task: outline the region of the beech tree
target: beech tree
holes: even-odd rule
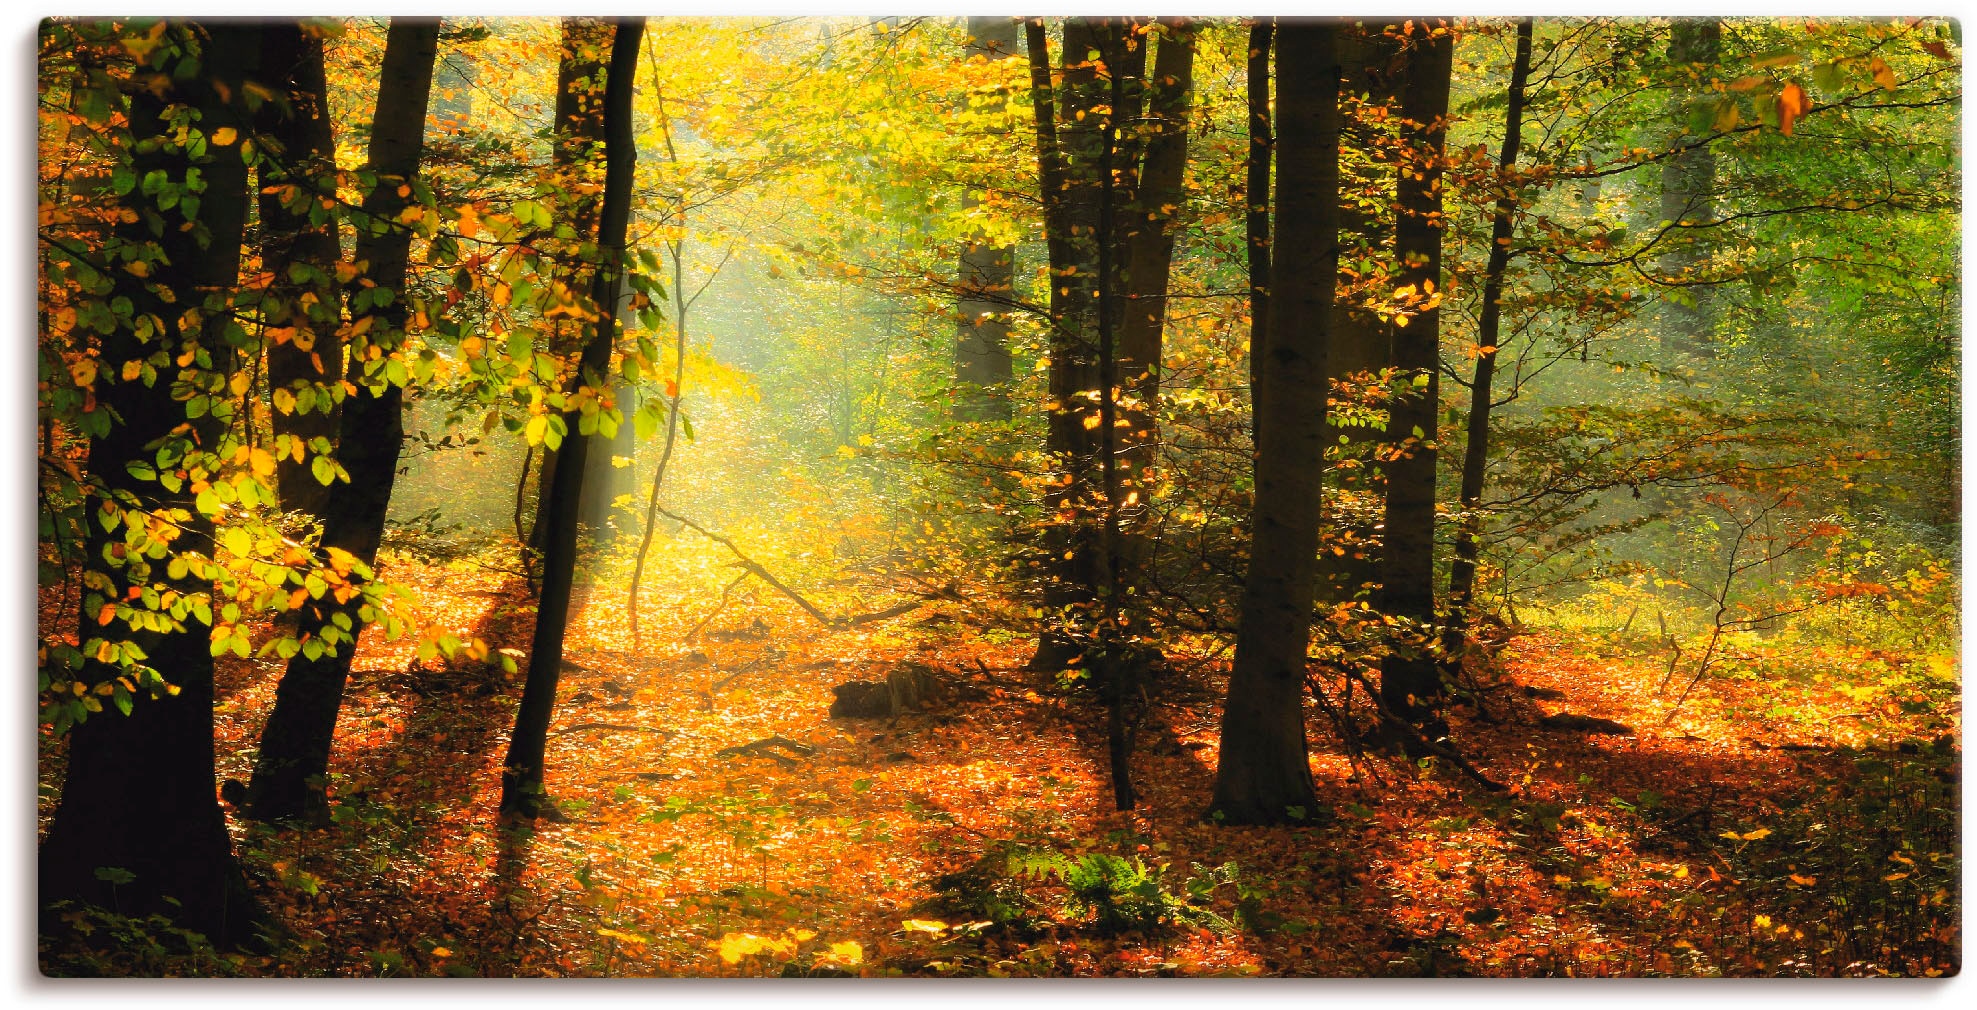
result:
[[[1226,824],[1273,824],[1318,815],[1303,715],[1306,668],[1314,599],[1325,435],[1323,381],[1331,333],[1338,266],[1339,28],[1330,22],[1286,21],[1276,26],[1276,181],[1267,341],[1250,349],[1256,372],[1257,441],[1249,571],[1244,584],[1235,653],[1221,727],[1221,749],[1210,810]]]
[[[410,312],[406,292],[412,233],[397,222],[418,184],[440,24],[437,19],[394,18],[388,28],[364,181],[369,185],[357,222],[356,281],[350,288],[351,330],[365,334],[341,372],[356,390],[342,404],[335,455],[350,477],[326,509],[321,545],[324,556],[348,570],[368,570],[376,563],[404,441],[403,382],[392,382],[385,366],[389,353],[402,345]],[[279,685],[245,797],[248,810],[258,819],[273,820],[325,814],[325,781],[336,721],[364,622],[362,600],[312,599],[300,615],[299,634],[331,646],[294,654]]]
[[[1015,247],[970,239],[964,246],[959,259],[956,289],[957,328],[954,353],[954,380],[957,390],[953,411],[957,420],[1008,420],[1011,416],[1008,386],[1012,379],[1012,363],[1008,342],[1014,293]],[[1005,17],[971,17],[967,19],[968,39],[962,54],[965,60],[999,61],[1016,57],[1018,46],[1016,19]],[[999,112],[1008,95],[998,91],[988,112]],[[963,207],[975,207],[979,202],[972,189],[963,194]]]
[[[594,436],[584,434],[583,410],[572,408],[563,414],[566,431],[556,470],[544,495],[541,523],[545,531],[541,587],[524,691],[502,770],[502,813],[532,820],[547,810],[543,767],[547,733],[554,709],[576,561],[579,495]],[[636,155],[631,118],[634,76],[645,23],[643,18],[615,19],[602,96],[606,169],[586,327],[588,333],[574,382],[593,390],[607,388],[619,318],[617,311],[628,265],[626,247]]]
[[[1455,29],[1446,22],[1415,21],[1407,35],[1399,97],[1405,152],[1396,192],[1395,256],[1400,296],[1407,299],[1405,325],[1397,325],[1393,340],[1397,390],[1390,408],[1389,428],[1398,456],[1387,465],[1385,535],[1378,606],[1384,615],[1407,622],[1381,667],[1381,701],[1389,716],[1413,723],[1428,723],[1442,689],[1432,633],[1435,618],[1434,563],[1441,320],[1444,152]]]
[[[113,421],[88,444],[84,599],[79,641],[102,640],[78,672],[79,683],[129,683],[124,715],[89,718],[70,730],[60,799],[40,850],[38,901],[92,904],[133,914],[161,913],[228,946],[248,940],[263,918],[235,860],[215,790],[214,663],[206,633],[214,584],[215,524],[191,476],[217,473],[230,413],[226,408],[190,418],[174,389],[225,389],[249,338],[232,313],[250,197],[242,144],[253,132],[246,84],[263,87],[264,30],[256,24],[160,22],[128,98],[125,159],[133,180],[118,199],[125,212],[111,237],[124,266],[105,272],[111,287],[105,303],[130,306],[110,313],[99,336],[99,404],[113,413]],[[158,461],[187,476],[162,481],[129,465],[133,461]],[[164,616],[120,606],[149,594],[170,611]],[[161,563],[168,551],[192,552],[184,564]],[[197,114],[196,125],[182,128],[187,110]]]

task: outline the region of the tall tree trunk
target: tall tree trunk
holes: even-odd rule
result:
[[[1395,254],[1399,284],[1421,298],[1420,307],[1394,334],[1394,359],[1399,372],[1389,427],[1398,453],[1387,469],[1386,526],[1379,607],[1384,614],[1405,622],[1381,668],[1382,707],[1394,716],[1440,735],[1439,721],[1433,718],[1441,691],[1441,673],[1425,633],[1434,622],[1434,539],[1436,508],[1436,446],[1439,405],[1439,299],[1441,295],[1442,179],[1454,32],[1447,22],[1414,21],[1407,42],[1406,62],[1400,95],[1406,153],[1398,184]]]
[[[1514,60],[1506,95],[1505,129],[1499,162],[1499,185],[1503,190],[1492,217],[1492,242],[1485,272],[1478,328],[1478,353],[1474,369],[1459,492],[1460,512],[1451,568],[1444,654],[1456,658],[1464,641],[1474,589],[1483,523],[1480,506],[1487,466],[1493,375],[1500,337],[1501,306],[1518,202],[1518,188],[1511,174],[1519,154],[1526,85],[1530,70],[1533,22],[1528,16],[1518,22]]]
[[[1267,345],[1250,351],[1257,367],[1257,444],[1250,563],[1242,598],[1236,650],[1221,730],[1221,747],[1211,811],[1228,824],[1273,824],[1317,814],[1303,714],[1320,513],[1320,479],[1325,443],[1324,380],[1338,267],[1339,29],[1335,23],[1299,20],[1280,24],[1276,38],[1278,97],[1276,220]]]
[[[267,70],[282,99],[262,107],[263,133],[275,146],[258,164],[262,271],[268,282],[261,296],[261,315],[267,327],[267,375],[269,390],[276,391],[271,418],[276,439],[276,478],[282,508],[322,519],[327,513],[333,491],[312,472],[313,456],[328,454],[336,439],[342,398],[342,310],[335,268],[342,256],[333,208],[337,184],[321,35],[294,21],[280,21],[265,27]],[[282,435],[309,445],[307,452],[282,451]]]
[[[1098,107],[1106,92],[1097,72],[1100,48],[1089,20],[1073,18],[1064,23],[1065,50],[1057,86],[1053,87],[1046,32],[1040,21],[1030,21],[1026,30],[1038,137],[1039,182],[1042,192],[1051,289],[1046,447],[1057,473],[1043,496],[1050,516],[1043,540],[1045,571],[1042,596],[1046,623],[1030,668],[1051,671],[1066,669],[1083,655],[1090,608],[1096,596],[1095,540],[1087,517],[1092,510],[1091,431],[1097,424],[1088,392],[1097,386],[1095,355]]]
[[[386,35],[367,169],[374,179],[364,199],[354,254],[360,270],[356,291],[391,291],[388,301],[371,296],[360,311],[352,301],[353,329],[364,324],[362,341],[388,355],[402,346],[409,309],[406,298],[411,232],[393,225],[410,200],[400,192],[418,179],[440,27],[438,19],[392,18]],[[278,820],[325,812],[324,784],[337,716],[362,627],[358,599],[339,607],[328,597],[303,609],[299,635],[322,637],[340,612],[350,621],[349,639],[314,660],[301,652],[291,658],[277,691],[248,789],[248,811],[259,820]],[[345,401],[339,425],[337,458],[352,479],[338,489],[334,507],[325,516],[322,547],[345,551],[366,567],[375,564],[403,444],[403,389],[384,378],[385,357],[366,363],[367,354],[353,352],[346,376],[356,389]]]
[[[1152,77],[1147,84],[1147,137],[1130,205],[1125,207],[1120,224],[1125,305],[1119,325],[1117,366],[1123,396],[1120,403],[1125,432],[1123,491],[1138,494],[1139,508],[1128,508],[1128,516],[1140,511],[1151,490],[1158,441],[1157,406],[1167,297],[1176,238],[1173,223],[1186,199],[1184,187],[1196,28],[1187,18],[1163,20]]]
[[[100,338],[99,408],[115,412],[108,434],[92,439],[87,456],[89,477],[111,495],[132,495],[144,504],[114,530],[90,521],[84,559],[98,587],[84,602],[80,641],[130,642],[177,692],[156,697],[140,686],[127,717],[105,712],[76,725],[69,736],[66,778],[39,860],[39,902],[77,901],[136,915],[158,912],[227,946],[248,938],[261,915],[238,868],[215,791],[214,670],[206,629],[189,617],[175,630],[139,629],[117,617],[98,623],[102,605],[140,587],[160,587],[187,595],[211,595],[213,582],[188,574],[171,578],[163,564],[137,571],[148,512],[171,509],[184,514],[172,550],[213,554],[216,525],[196,507],[192,480],[173,488],[130,474],[125,464],[168,451],[215,472],[231,412],[191,417],[172,391],[182,383],[225,386],[242,336],[231,316],[250,197],[240,143],[251,134],[251,119],[241,106],[244,79],[257,78],[263,28],[245,22],[179,23],[166,28],[194,73],[139,70],[128,108],[133,174],[199,193],[198,209],[160,208],[146,187],[132,188],[121,200],[128,213],[114,234],[130,250],[156,244],[147,280],[128,270],[109,270],[113,298],[128,299],[133,309]],[[205,151],[196,157],[173,138],[179,128],[166,118],[179,106],[198,111]],[[153,358],[168,360],[153,381],[118,381],[123,364]],[[126,671],[90,656],[79,675],[89,685],[114,681]],[[102,518],[130,505],[111,497],[91,495],[85,514]],[[131,875],[121,884],[97,875],[110,867]],[[209,306],[218,309],[195,317],[187,308]],[[151,320],[142,336],[135,323]]]
[[[613,30],[608,20],[594,17],[565,17],[561,19],[561,45],[556,96],[552,116],[552,162],[563,197],[558,213],[576,237],[568,259],[577,264],[585,263],[586,247],[594,249],[598,236],[600,200],[594,178],[605,141],[603,77]],[[544,501],[554,482],[561,452],[545,447],[537,480],[537,505],[528,545],[537,560],[545,552],[548,529],[543,523]],[[559,355],[577,353],[588,331],[565,321],[549,327],[550,352]],[[590,285],[586,268],[579,264],[559,279],[574,299]]]
[[[502,814],[532,819],[540,815],[545,801],[544,764],[547,731],[553,714],[576,559],[578,497],[593,438],[579,432],[580,412],[568,411],[560,462],[543,507],[547,533],[543,563],[543,580],[524,691],[502,772]],[[632,98],[637,56],[645,25],[643,17],[617,19],[603,91],[606,176],[597,245],[598,259],[591,292],[592,332],[580,358],[581,382],[594,388],[608,381],[617,328],[636,155],[632,121]]]
[[[1008,420],[1011,416],[1008,386],[1013,377],[1011,357],[1007,344],[1014,283],[1014,247],[971,240],[963,247],[958,270],[957,331],[954,355],[956,394],[953,408],[955,419],[967,421]],[[967,59],[981,58],[993,62],[1014,56],[1017,48],[1016,21],[1007,17],[971,17],[967,20],[969,39],[964,51]],[[1000,115],[1008,96],[999,93],[986,112]],[[963,196],[964,207],[974,208],[980,202],[971,190]]]
[[[1702,224],[1715,220],[1716,167],[1713,146],[1704,144],[1669,158],[1662,168],[1661,220]],[[1692,99],[1708,90],[1712,72],[1721,57],[1721,20],[1716,18],[1683,18],[1674,20],[1667,57],[1678,73],[1692,74],[1688,82],[1675,88],[1671,102],[1678,124],[1685,122]],[[1711,339],[1715,318],[1711,288],[1703,286],[1674,287],[1662,311],[1662,342],[1666,349],[1699,357],[1712,357],[1715,353]],[[1662,276],[1677,280],[1689,277],[1704,258],[1696,243],[1678,238],[1660,258],[1657,267]],[[1693,140],[1683,125],[1678,125],[1671,147]]]
[[[1271,250],[1269,207],[1273,139],[1270,106],[1270,68],[1275,22],[1258,18],[1250,27],[1246,62],[1247,148],[1245,202],[1245,229],[1248,287],[1251,312],[1249,374],[1252,403],[1252,441],[1259,437],[1261,417],[1253,410],[1256,391],[1260,386],[1261,350],[1267,338]]]
[[[1395,218],[1392,208],[1398,172],[1382,143],[1393,133],[1389,111],[1396,98],[1394,84],[1400,53],[1399,39],[1389,33],[1399,22],[1368,20],[1341,25],[1342,101],[1342,197],[1340,221],[1341,275],[1327,369],[1327,396],[1338,397],[1340,389],[1353,390],[1329,412],[1328,445],[1336,457],[1327,508],[1333,542],[1319,557],[1319,599],[1332,604],[1372,596],[1380,580],[1379,551],[1385,508],[1381,452],[1394,438],[1363,420],[1366,410],[1377,408],[1381,388],[1376,376],[1393,365],[1393,329],[1367,303],[1387,299],[1396,284],[1391,266]]]

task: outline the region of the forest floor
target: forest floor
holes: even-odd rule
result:
[[[1206,822],[1226,662],[1181,663],[1155,683],[1132,767],[1141,802],[1130,814],[1112,810],[1100,709],[1085,696],[1021,669],[1028,650],[934,607],[881,625],[830,632],[770,595],[726,607],[692,645],[680,639],[711,601],[653,601],[679,617],[646,632],[644,654],[631,653],[618,601],[599,595],[573,623],[548,757],[548,783],[561,815],[524,832],[497,822],[498,777],[520,678],[477,663],[420,669],[408,642],[365,641],[339,726],[333,768],[334,824],[282,832],[232,822],[258,891],[290,933],[281,954],[239,962],[242,973],[285,975],[746,975],[844,972],[869,975],[1937,975],[1958,970],[1957,677],[1918,658],[1818,650],[1749,660],[1737,674],[1707,677],[1670,721],[1665,655],[1646,640],[1537,631],[1512,638],[1472,703],[1456,706],[1453,737],[1480,768],[1509,788],[1492,792],[1451,770],[1374,756],[1351,762],[1330,723],[1313,713],[1314,770],[1325,805],[1308,828],[1226,828]],[[524,587],[501,574],[396,561],[387,571],[457,632],[523,648],[531,617]],[[1149,929],[1106,930],[1053,879],[1010,871],[1005,855],[1055,851],[1070,864],[1105,852],[1142,862],[1112,909],[1168,922]],[[245,779],[281,665],[229,659],[219,670],[220,776]],[[943,688],[926,708],[885,719],[830,718],[833,685],[883,678],[905,663],[934,669]],[[1557,712],[1624,722],[1629,736],[1546,727],[1540,720]]]

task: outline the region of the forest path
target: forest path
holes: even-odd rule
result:
[[[1333,819],[1306,829],[1223,829],[1202,820],[1215,759],[1221,668],[1210,663],[1160,685],[1133,764],[1143,803],[1128,815],[1111,810],[1099,709],[1020,669],[1026,644],[924,617],[831,633],[767,596],[738,602],[691,645],[676,635],[705,612],[682,607],[672,639],[653,631],[645,657],[629,655],[608,602],[577,617],[550,739],[548,785],[562,816],[518,833],[496,822],[498,773],[519,681],[479,663],[408,672],[411,645],[367,640],[341,724],[333,770],[337,824],[279,835],[235,826],[261,890],[305,941],[277,972],[700,975],[843,969],[875,974],[1372,974],[1729,973],[1940,970],[1955,953],[1953,832],[1918,812],[1953,784],[1961,756],[1952,748],[1894,752],[1881,740],[1934,736],[1949,718],[1898,683],[1883,697],[1856,700],[1811,672],[1821,663],[1871,663],[1862,656],[1773,658],[1769,680],[1708,679],[1666,728],[1653,689],[1666,663],[1647,643],[1535,634],[1512,640],[1488,695],[1489,722],[1458,709],[1455,739],[1510,793],[1489,793],[1458,777],[1383,761],[1354,772],[1328,722],[1312,714],[1313,770]],[[1043,925],[1035,936],[957,931],[968,918],[929,904],[939,878],[1010,842],[1079,857],[1110,852],[1168,867],[1158,886],[1178,894],[1193,865],[1235,863],[1267,930],[1223,935],[1187,928],[1151,937],[1099,935],[1048,882],[1016,881]],[[527,642],[527,594],[502,577],[404,565],[391,571],[451,630],[507,647]],[[951,689],[939,704],[891,719],[831,719],[832,686],[877,679],[906,662],[938,668]],[[223,775],[241,775],[280,668],[273,663],[224,662],[219,728]],[[1847,943],[1824,895],[1792,881],[1833,878],[1860,904],[1856,916],[1902,917],[1916,961],[1885,965]],[[1559,710],[1632,724],[1631,737],[1545,730],[1537,720]]]

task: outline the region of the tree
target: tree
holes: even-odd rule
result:
[[[1393,108],[1401,58],[1400,21],[1370,20],[1342,24],[1340,31],[1341,62],[1343,67],[1340,237],[1341,274],[1327,368],[1327,395],[1335,400],[1328,411],[1329,441],[1334,456],[1328,549],[1319,554],[1319,599],[1336,604],[1375,594],[1380,580],[1379,544],[1384,524],[1383,451],[1392,443],[1392,428],[1383,431],[1374,421],[1387,369],[1394,365],[1394,325],[1378,310],[1393,288],[1394,197],[1398,174],[1392,149]]]
[[[1277,26],[1277,179],[1267,342],[1250,350],[1256,373],[1257,442],[1249,569],[1243,590],[1235,656],[1221,727],[1221,749],[1211,810],[1227,824],[1273,824],[1313,816],[1318,806],[1309,761],[1302,705],[1315,589],[1315,561],[1320,523],[1320,482],[1325,444],[1323,386],[1338,268],[1339,28],[1328,22],[1292,21]]]
[[[582,410],[572,407],[564,413],[566,436],[559,453],[561,459],[544,498],[541,522],[546,530],[542,582],[524,692],[503,768],[501,809],[503,814],[532,820],[543,812],[546,738],[554,708],[576,560],[579,495],[593,437],[583,433]],[[630,216],[636,152],[631,119],[634,76],[645,19],[625,18],[615,21],[608,68],[604,74],[603,109],[606,172],[587,325],[589,333],[574,382],[593,390],[605,389],[611,366],[626,268],[626,238]]]
[[[336,457],[351,477],[325,516],[321,547],[330,562],[363,575],[376,563],[404,439],[402,382],[393,382],[386,363],[405,341],[408,318],[407,281],[412,233],[397,222],[418,183],[440,24],[436,19],[393,18],[387,32],[365,181],[370,185],[363,202],[355,248],[358,279],[350,291],[351,331],[364,333],[343,375],[356,389],[344,402],[338,428]],[[275,820],[325,812],[324,781],[338,713],[364,617],[362,602],[330,598],[311,600],[301,614],[299,632],[304,637],[336,636],[335,650],[294,654],[278,687],[247,794],[248,809],[257,819]]]
[[[1428,719],[1441,692],[1440,673],[1427,633],[1435,619],[1434,562],[1436,503],[1436,448],[1439,408],[1441,264],[1444,224],[1442,181],[1454,34],[1449,24],[1415,21],[1407,33],[1404,74],[1399,90],[1405,152],[1397,188],[1395,255],[1400,297],[1410,301],[1394,335],[1394,363],[1399,372],[1388,425],[1398,454],[1387,467],[1386,528],[1378,603],[1383,615],[1402,620],[1404,633],[1381,663],[1381,707],[1391,717],[1419,725]]]
[[[1099,582],[1095,540],[1086,517],[1092,508],[1090,431],[1096,427],[1095,406],[1086,393],[1097,386],[1094,336],[1097,308],[1099,106],[1105,90],[1099,75],[1101,49],[1092,20],[1073,18],[1064,24],[1064,51],[1057,85],[1053,87],[1047,34],[1040,19],[1029,21],[1026,30],[1038,143],[1038,174],[1048,255],[1049,299],[1049,357],[1046,447],[1057,475],[1046,488],[1044,505],[1051,518],[1043,541],[1046,569],[1043,597],[1047,623],[1030,664],[1036,670],[1063,670],[1084,654],[1080,629]]]
[[[1505,274],[1509,264],[1518,202],[1518,186],[1511,176],[1520,152],[1526,84],[1530,73],[1533,21],[1527,16],[1517,21],[1515,54],[1505,97],[1504,137],[1498,162],[1498,184],[1503,190],[1494,209],[1477,329],[1477,355],[1470,387],[1470,405],[1466,423],[1467,434],[1460,477],[1458,529],[1450,571],[1444,655],[1458,657],[1469,619],[1482,538],[1481,504],[1487,467],[1494,370],[1499,349]]]
[[[248,335],[232,315],[250,196],[242,144],[251,134],[248,81],[260,85],[263,28],[243,22],[161,22],[131,79],[126,149],[132,184],[118,200],[125,212],[112,237],[126,261],[110,275],[112,319],[101,332],[99,405],[114,421],[89,442],[86,470],[90,484],[80,641],[103,643],[88,653],[78,683],[128,682],[133,671],[117,663],[126,658],[145,664],[151,684],[132,684],[125,717],[98,716],[76,725],[68,738],[67,775],[39,858],[39,902],[75,901],[134,914],[158,912],[227,946],[249,938],[262,916],[236,863],[215,791],[214,660],[191,604],[203,602],[211,624],[216,523],[197,490],[219,467],[231,408],[192,415],[174,392],[227,388]],[[186,602],[171,615],[120,611],[117,605],[150,594]],[[155,461],[172,473],[142,476],[132,462]],[[151,565],[176,550],[188,563]]]
[[[558,61],[556,94],[552,116],[552,162],[561,199],[561,219],[572,237],[559,262],[561,276],[556,279],[571,292],[581,292],[587,287],[586,264],[582,249],[597,242],[600,217],[600,190],[594,178],[605,141],[603,78],[611,39],[611,24],[602,18],[566,17],[561,20],[561,50]],[[557,447],[544,447],[537,482],[537,509],[529,540],[529,548],[538,560],[546,548],[547,527],[543,525],[543,498],[554,483],[561,452]],[[578,353],[586,331],[560,318],[548,328],[550,351],[558,355]],[[586,487],[610,489],[614,475],[585,473]],[[603,512],[580,504],[579,524],[595,524]],[[609,466],[607,455],[599,453],[588,464],[594,469]]]
[[[1703,357],[1714,356],[1711,338],[1715,317],[1711,287],[1688,283],[1703,256],[1695,242],[1676,242],[1663,252],[1655,266],[1665,280],[1673,284],[1662,312],[1662,342],[1670,350]],[[1660,214],[1662,221],[1704,226],[1714,221],[1717,185],[1715,152],[1710,144],[1692,144],[1696,137],[1680,126],[1668,147],[1676,153],[1662,164]],[[1682,123],[1696,95],[1708,92],[1721,53],[1722,25],[1718,18],[1677,18],[1672,23],[1667,59],[1682,79],[1670,95],[1671,111]]]
[[[954,356],[954,379],[957,389],[953,412],[958,420],[1007,420],[1012,416],[1007,385],[1012,381],[1008,317],[1014,292],[1014,247],[1007,244],[991,245],[973,238],[965,244],[959,262],[957,282],[957,329]],[[1017,47],[1016,20],[1005,17],[969,17],[965,58],[997,61],[1014,56]],[[999,112],[1008,96],[999,90],[993,97],[991,112]],[[975,207],[979,202],[972,189],[963,196],[964,207]]]
[[[283,439],[303,442],[304,452],[275,451],[277,484],[283,509],[320,520],[326,516],[332,495],[330,484],[320,478],[312,456],[327,455],[336,439],[342,399],[342,313],[337,268],[342,256],[337,233],[335,143],[329,114],[321,29],[300,22],[276,21],[265,26],[267,71],[278,97],[261,108],[259,131],[270,147],[258,164],[261,265],[259,310],[267,338],[266,363],[277,449],[286,449]]]
[[[1139,165],[1127,164],[1119,174],[1124,185],[1119,258],[1124,302],[1118,333],[1118,370],[1125,443],[1120,453],[1126,476],[1121,489],[1145,501],[1153,486],[1148,477],[1155,460],[1161,360],[1172,262],[1176,243],[1176,220],[1186,200],[1183,184],[1188,155],[1188,135],[1197,26],[1185,18],[1159,21],[1159,42],[1147,91],[1143,152]],[[1149,32],[1141,46],[1151,44],[1155,35]]]

